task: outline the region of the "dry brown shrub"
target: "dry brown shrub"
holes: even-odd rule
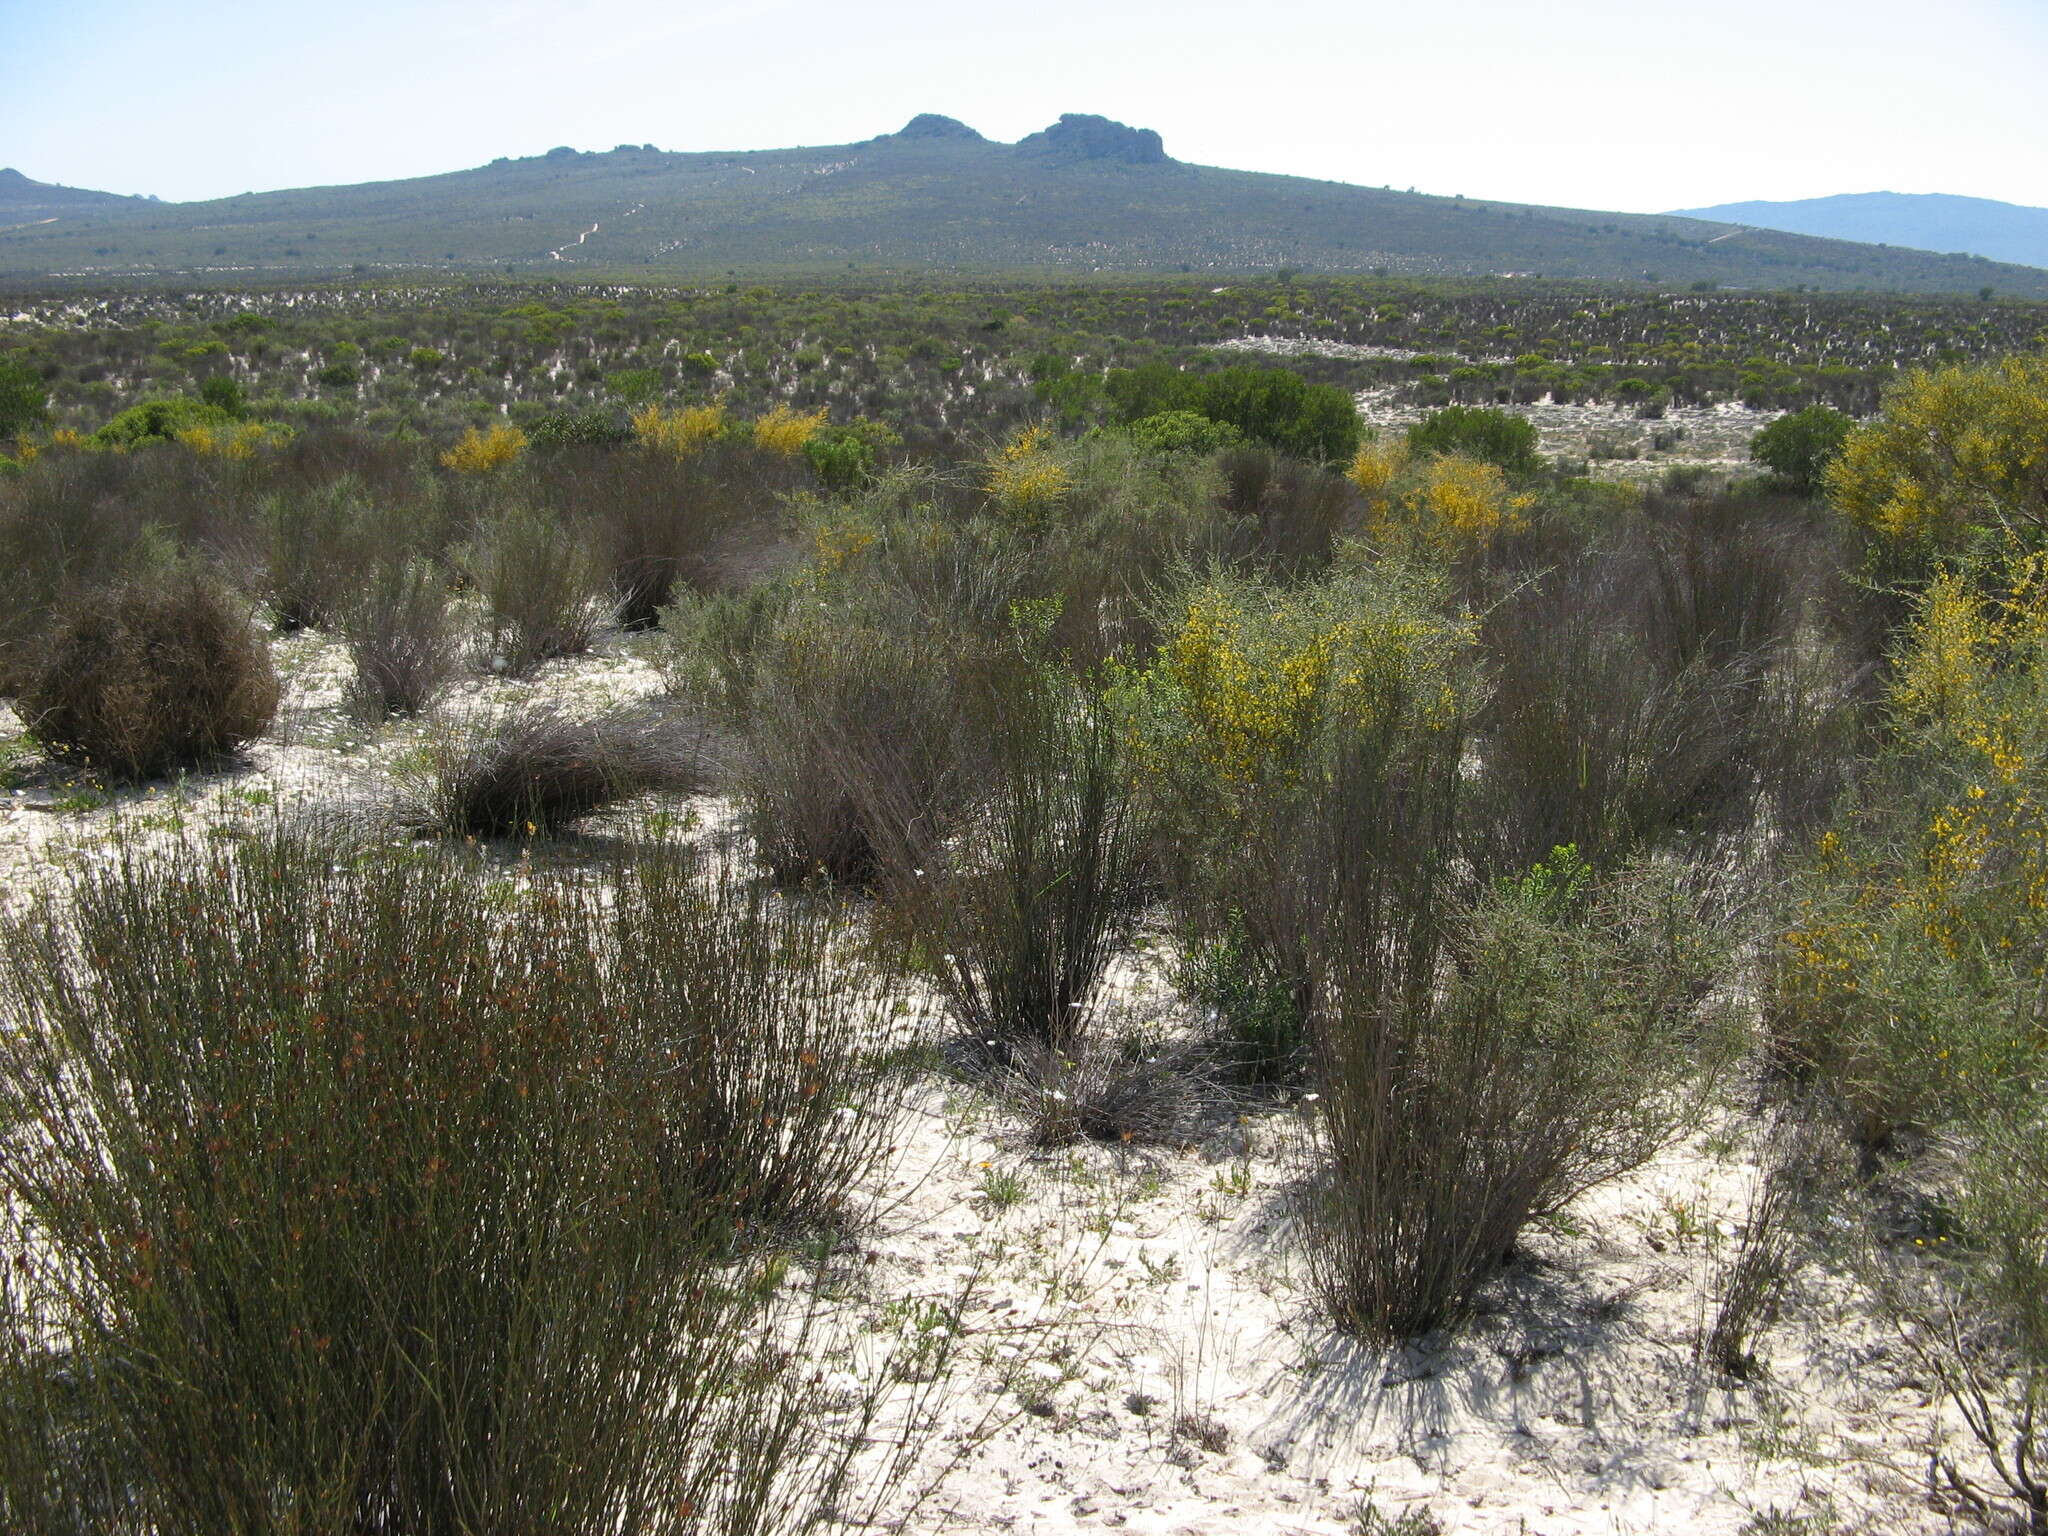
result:
[[[21,698],[21,712],[35,736],[52,748],[78,754],[99,771],[122,780],[143,780],[214,762],[264,733],[275,713],[281,692],[266,643],[252,625],[246,602],[204,568],[188,564],[144,573],[75,599],[57,618]]]

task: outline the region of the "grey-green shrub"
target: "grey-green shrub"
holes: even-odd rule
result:
[[[807,1353],[815,1313],[783,1302],[768,1235],[833,1214],[887,1127],[863,1062],[880,1042],[857,955],[840,954],[829,909],[772,900],[682,852],[649,849],[590,878],[513,879],[469,859],[339,843],[280,829],[236,840],[122,850],[0,926],[0,1196],[12,1265],[0,1303],[0,1400],[10,1408],[0,1463],[0,1516],[11,1529],[82,1529],[162,1536],[250,1533],[771,1532],[806,1529],[839,1490],[868,1422],[859,1408],[834,1418],[817,1399]]]

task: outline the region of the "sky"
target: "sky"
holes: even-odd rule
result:
[[[0,163],[42,181],[184,201],[253,191],[426,175],[549,150],[649,143],[670,151],[841,144],[893,130],[919,111],[954,115],[993,139],[1014,140],[1068,112],[1093,112],[1161,132],[1168,155],[1188,162],[1509,201],[1640,212],[1865,191],[1942,192],[2048,206],[2048,0],[1233,0],[1041,0],[998,8],[921,0],[709,0],[705,3],[367,0],[342,5],[234,0],[1,0]]]

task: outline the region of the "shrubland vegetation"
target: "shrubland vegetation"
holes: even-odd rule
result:
[[[1254,334],[1329,345],[1288,365],[1305,380],[1350,389],[1393,385],[1420,406],[1609,400],[1653,418],[1666,406],[1739,401],[1776,410],[1819,404],[1867,416],[1898,369],[1971,363],[2027,350],[2048,327],[2041,303],[1829,294],[1629,292],[1568,283],[1466,284],[1287,276],[1276,278],[916,286],[854,279],[805,287],[734,282],[679,289],[557,284],[362,287],[49,297],[15,300],[16,319],[0,333],[0,439],[54,429],[133,438],[198,431],[225,453],[255,446],[247,424],[363,426],[382,436],[418,432],[450,451],[469,429],[518,426],[538,449],[619,442],[636,414],[725,404],[750,419],[784,406],[795,420],[826,408],[833,428],[809,453],[852,455],[899,434],[919,453],[956,453],[1053,409],[1067,426],[1171,413],[1181,396],[1231,387],[1204,377],[1247,360],[1216,345]],[[1204,419],[1241,427],[1234,407]]]
[[[349,413],[291,407],[267,379],[308,376],[312,327],[397,324],[375,306],[206,319],[251,348],[246,402],[183,400],[174,430],[86,434],[69,374],[90,347],[156,368],[165,329],[44,330],[26,351],[57,363],[58,404],[0,485],[0,686],[49,758],[129,780],[206,767],[261,736],[278,695],[262,630],[315,627],[343,638],[361,715],[427,714],[395,818],[435,840],[300,831],[142,848],[57,883],[3,932],[0,1166],[18,1261],[3,1283],[1,1511],[122,1531],[310,1530],[628,1529],[801,1529],[841,1493],[861,1419],[827,1411],[806,1373],[813,1328],[761,1275],[846,1237],[899,1085],[879,1065],[937,1043],[958,1085],[1008,1103],[1036,1143],[1178,1136],[1202,1105],[1287,1106],[1304,1127],[1295,1227],[1321,1317],[1379,1342],[1457,1329],[1572,1200],[1639,1167],[1739,1084],[1745,1113],[1810,1129],[1770,1173],[1775,1227],[1702,1350],[1711,1369],[1750,1370],[1774,1290],[1802,1262],[1837,1263],[1906,1335],[1977,1444],[1941,1464],[1952,1507],[2047,1528],[2039,1052],[2048,883],[2040,808],[2048,648],[2047,374],[2038,358],[1947,362],[1998,339],[1902,304],[1881,361],[1838,379],[1782,341],[1785,400],[1854,405],[1923,347],[1863,424],[1811,408],[1757,450],[1769,477],[1637,487],[1579,480],[1536,457],[1523,423],[1480,402],[1438,412],[1401,437],[1365,435],[1329,378],[1196,360],[1164,289],[1046,296],[1098,329],[1020,375],[964,327],[989,296],[577,298],[512,319],[477,295],[407,312]],[[529,674],[620,632],[660,667],[663,695],[625,709],[448,707],[464,673]],[[643,827],[577,846],[578,820],[633,796],[707,793],[732,806],[736,838],[694,850]],[[1105,977],[1140,934],[1172,951],[1185,1013],[1166,1047],[1104,1005]],[[700,364],[721,322],[843,301],[852,357],[803,364],[752,340]],[[419,383],[487,346],[526,359],[455,400]],[[551,356],[637,366],[518,399]],[[1807,304],[1779,296],[1674,311],[1732,326]],[[884,1023],[899,988],[933,1000],[945,1037]],[[884,353],[916,333],[946,351],[932,376]],[[1125,306],[1157,344],[1094,352]],[[1645,301],[1579,299],[1589,334]],[[1494,301],[1436,294],[1445,323]]]

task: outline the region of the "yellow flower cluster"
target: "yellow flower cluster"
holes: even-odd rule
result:
[[[1390,442],[1369,441],[1361,446],[1347,470],[1347,476],[1368,499],[1377,514],[1382,514],[1397,479],[1408,466],[1410,456],[1404,441],[1397,440]]]
[[[1071,475],[1055,455],[1055,443],[1050,429],[1041,425],[1019,430],[991,457],[985,487],[999,509],[1014,518],[1034,525],[1049,521],[1071,487]]]
[[[71,428],[59,428],[52,431],[45,440],[39,442],[24,433],[16,439],[15,456],[20,463],[27,464],[36,461],[43,452],[53,450],[79,450],[86,446],[86,441],[82,434]]]
[[[1404,443],[1366,443],[1354,458],[1346,474],[1367,499],[1367,525],[1375,542],[1387,547],[1415,546],[1437,556],[1458,556],[1478,548],[1500,533],[1513,531],[1525,525],[1524,513],[1534,498],[1511,492],[1504,474],[1496,465],[1458,455],[1435,455],[1418,464],[1413,461]]]
[[[1294,781],[1323,729],[1332,724],[1371,726],[1398,717],[1405,728],[1437,730],[1456,716],[1457,691],[1449,663],[1470,634],[1465,626],[1398,606],[1350,604],[1327,591],[1279,592],[1238,583],[1218,582],[1197,589],[1189,598],[1177,628],[1163,646],[1151,681],[1177,714],[1178,749],[1234,791]]]
[[[465,474],[482,474],[514,462],[521,457],[527,446],[526,433],[508,423],[499,423],[486,430],[470,428],[455,445],[441,456],[441,464],[446,468]]]
[[[857,518],[845,518],[819,523],[812,532],[813,568],[819,575],[827,575],[838,571],[853,561],[876,542],[878,535],[871,523]]]
[[[186,428],[176,433],[176,441],[200,456],[245,460],[252,458],[258,449],[276,442],[279,434],[271,424],[255,422],[238,422],[219,426],[203,425]]]
[[[829,413],[823,408],[808,414],[799,413],[785,404],[778,404],[768,414],[756,419],[751,430],[756,447],[789,457],[800,453],[813,436],[826,425]]]
[[[1908,374],[1886,393],[1882,419],[1851,434],[1827,474],[1830,499],[1852,519],[1893,542],[1951,541],[1973,526],[2001,527],[2038,544],[2048,496],[2041,474],[2042,444],[2048,441],[2048,354]]]
[[[1534,498],[1510,494],[1504,473],[1494,465],[1454,455],[1442,455],[1430,461],[1412,501],[1418,535],[1442,553],[1458,553],[1477,547],[1501,532],[1515,531],[1526,524],[1522,514]]]
[[[650,404],[632,416],[631,423],[640,446],[679,459],[690,457],[727,431],[728,419],[723,402],[666,411],[659,404]]]

